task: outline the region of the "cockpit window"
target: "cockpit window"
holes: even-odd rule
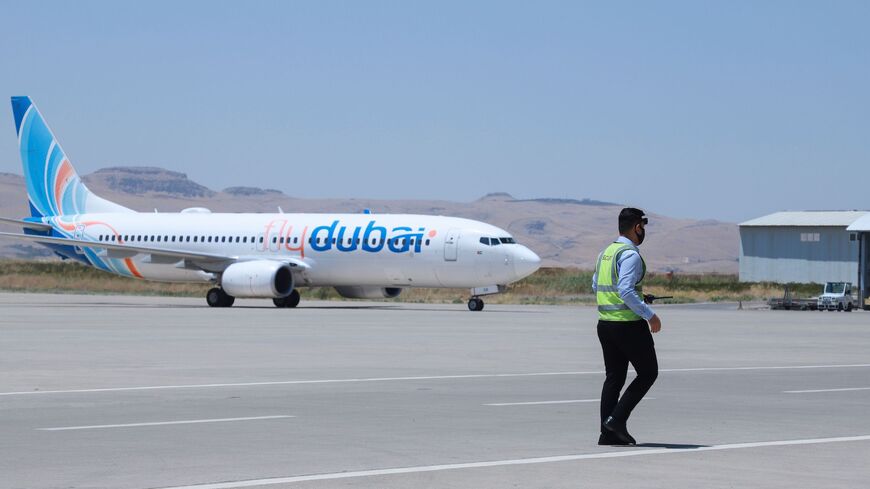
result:
[[[480,243],[490,246],[495,246],[503,244],[517,244],[513,237],[504,237],[500,238],[492,237],[480,237]]]

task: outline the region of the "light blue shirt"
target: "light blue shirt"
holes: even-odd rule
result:
[[[636,284],[642,279],[643,271],[642,259],[637,251],[629,250],[622,253],[616,265],[618,278],[617,287],[620,296],[627,306],[636,314],[648,321],[656,313],[646,304],[645,304],[635,289]],[[617,242],[635,246],[631,240],[621,235],[616,241]],[[593,292],[597,292],[597,269],[592,279],[592,286]]]

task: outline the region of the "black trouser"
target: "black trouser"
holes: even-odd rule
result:
[[[633,410],[652,386],[657,377],[658,367],[653,337],[645,320],[624,322],[599,321],[597,328],[598,336],[602,347],[605,365],[606,375],[601,396],[601,417],[602,423],[609,415],[618,421],[625,422]],[[629,362],[634,368],[638,376],[627,388],[620,400],[620,392],[625,383]]]

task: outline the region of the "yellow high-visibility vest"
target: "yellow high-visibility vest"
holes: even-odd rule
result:
[[[617,269],[617,264],[620,257],[625,251],[634,250],[640,256],[639,250],[635,246],[619,242],[614,242],[601,253],[596,266],[596,295],[599,315],[599,319],[605,321],[634,321],[643,319],[632,311],[620,296],[617,287],[618,280]],[[645,262],[641,255],[642,267],[642,273],[641,280],[635,285],[635,289],[640,297],[643,297],[641,283],[646,272]]]

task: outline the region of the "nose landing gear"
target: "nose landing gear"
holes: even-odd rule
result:
[[[482,311],[484,307],[484,302],[481,298],[481,296],[492,295],[505,292],[507,290],[507,286],[503,285],[492,285],[490,286],[471,288],[471,297],[468,302],[468,307],[470,311]]]

